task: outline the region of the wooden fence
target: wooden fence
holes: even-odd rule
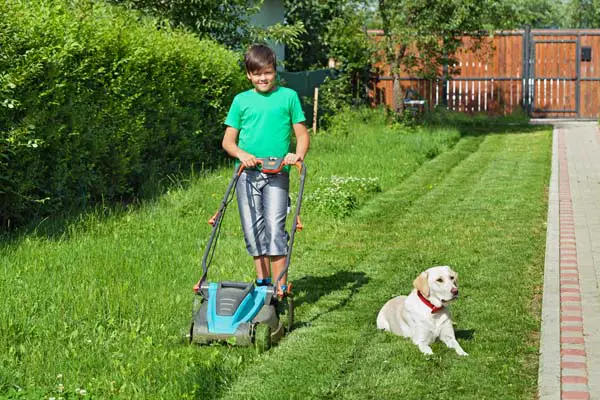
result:
[[[416,92],[420,98],[426,101],[427,108],[431,109],[438,105],[444,105],[455,111],[471,113],[481,112],[493,115],[506,114],[522,109],[537,118],[569,118],[596,119],[600,117],[600,29],[594,30],[525,30],[495,33],[492,37],[483,38],[480,48],[474,49],[472,37],[463,37],[463,46],[456,57],[459,73],[446,77],[440,76],[432,81],[405,73],[399,77],[403,92],[409,90]],[[373,81],[372,95],[375,103],[392,105],[393,81],[388,68],[384,66],[380,75]]]

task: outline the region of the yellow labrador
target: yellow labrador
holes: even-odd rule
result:
[[[398,296],[388,301],[379,312],[377,319],[377,328],[389,331],[397,335],[410,338],[419,348],[422,353],[429,355],[433,354],[430,345],[438,338],[450,348],[454,349],[458,355],[464,356],[468,355],[456,340],[450,313],[446,304],[458,297],[458,274],[447,266],[437,266],[428,269],[420,274],[413,282],[414,288],[408,296]]]

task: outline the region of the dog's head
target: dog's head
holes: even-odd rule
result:
[[[420,274],[413,282],[413,286],[427,298],[435,304],[437,299],[443,304],[444,303],[454,300],[458,295],[458,274],[449,267],[447,266],[437,266],[428,269]]]

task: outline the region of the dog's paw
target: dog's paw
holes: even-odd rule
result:
[[[425,355],[433,355],[433,352],[430,346],[424,345],[419,345],[419,350]]]
[[[462,348],[458,348],[457,350],[456,348],[456,353],[460,356],[468,356],[469,354],[465,352]]]

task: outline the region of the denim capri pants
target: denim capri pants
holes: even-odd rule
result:
[[[280,256],[287,255],[288,249],[288,236],[285,227],[289,206],[289,173],[285,172],[274,174],[266,174],[257,170],[245,169],[240,176],[236,185],[236,193],[242,228],[248,253],[252,256]]]

